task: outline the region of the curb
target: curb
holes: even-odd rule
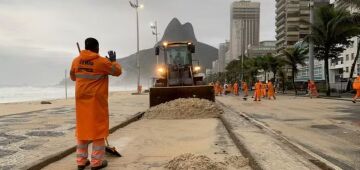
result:
[[[63,151],[56,153],[45,158],[35,162],[27,167],[24,167],[20,169],[34,170],[38,170],[43,168],[50,164],[62,159],[63,158],[75,152],[76,150],[76,145],[66,149]],[[121,123],[109,129],[109,133],[111,134],[117,130],[126,126],[133,122],[137,121],[143,116],[144,112],[138,112],[138,113],[132,116],[128,119]]]
[[[320,96],[319,99],[323,99],[336,100],[343,101],[347,101],[351,102],[353,100],[350,98],[344,98],[334,97]],[[294,96],[296,95],[281,95],[279,96],[283,96],[298,97],[309,98],[309,96],[300,95]],[[315,97],[314,99],[316,99]]]
[[[231,129],[232,129],[230,124],[221,114],[220,119],[225,127],[230,136],[230,137],[236,146],[241,152],[245,157],[249,159],[249,166],[254,170],[262,170],[262,169],[259,165],[259,164],[251,153],[249,149],[237,138],[235,134]]]
[[[278,138],[278,140],[285,144],[290,146],[294,151],[302,155],[311,162],[315,165],[321,169],[326,170],[339,170],[343,169],[341,168],[322,157],[317,154],[294,142],[293,142],[284,136],[278,133],[262,123],[242,112],[240,113],[232,108],[227,106],[223,103],[219,101],[216,101],[224,107],[228,108],[231,111],[235,113],[244,118],[255,125],[256,126],[268,132]]]

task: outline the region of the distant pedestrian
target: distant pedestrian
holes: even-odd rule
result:
[[[271,81],[272,80],[269,80],[267,85],[268,89],[268,98],[270,101],[272,97],[275,101],[276,100],[275,93],[275,89]]]
[[[355,103],[356,103],[356,101],[360,96],[360,74],[358,74],[357,78],[354,80],[353,85],[353,89],[356,90],[356,95],[353,97],[352,102]]]
[[[308,80],[308,89],[310,98],[314,97],[318,98],[319,96],[316,85],[314,81]]]

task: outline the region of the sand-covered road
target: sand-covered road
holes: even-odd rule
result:
[[[109,164],[108,170],[115,170],[120,169],[127,170],[164,169],[165,165],[173,158],[182,154],[189,153],[206,156],[217,162],[223,162],[226,156],[241,156],[241,154],[234,144],[226,130],[219,119],[204,119],[182,120],[160,120],[156,119],[148,120],[144,119],[133,123],[128,126],[117,131],[109,137],[111,143],[119,149],[124,157],[116,158],[107,157]],[[75,154],[73,154],[45,168],[49,170],[76,169],[74,162],[75,158]],[[231,169],[252,169],[248,166],[238,168]]]
[[[334,164],[344,169],[360,169],[360,105],[351,103],[350,101],[343,101],[327,99],[311,99],[302,97],[286,96],[278,96],[278,100],[274,101],[264,100],[260,102],[255,102],[250,99],[244,102],[241,97],[227,96],[221,96],[216,99],[239,112],[242,112],[262,122],[274,130],[295,142],[323,157]]]

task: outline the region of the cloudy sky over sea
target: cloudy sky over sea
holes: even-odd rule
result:
[[[65,69],[70,65],[72,58],[78,53],[75,44],[78,40],[83,48],[83,40],[90,36],[97,38],[100,42],[101,54],[105,54],[106,51],[112,49],[117,51],[119,57],[125,57],[135,52],[136,48],[136,32],[135,11],[129,5],[128,0],[4,0],[0,0],[0,74],[1,80],[0,85],[34,85],[55,84],[61,80]],[[160,32],[162,32],[173,17],[177,17],[182,22],[192,22],[198,40],[217,47],[219,43],[229,39],[230,5],[234,0],[138,0],[145,7],[140,10],[140,31],[141,49],[149,48],[153,46],[155,39],[151,33],[150,22],[157,20]],[[261,3],[261,27],[260,40],[275,40],[275,0],[255,0]]]

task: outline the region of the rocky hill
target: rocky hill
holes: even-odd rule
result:
[[[174,18],[168,25],[166,29],[160,42],[166,41],[170,42],[177,41],[190,41],[194,43],[196,47],[196,52],[193,59],[199,60],[202,68],[212,68],[212,61],[216,60],[218,55],[218,50],[215,48],[204,43],[197,41],[192,24],[190,23],[181,24],[177,18]],[[156,62],[155,49],[151,48],[140,51],[140,58],[141,78],[141,82],[145,87],[149,83],[152,77],[154,77],[156,69]],[[122,78],[114,80],[112,80],[112,84],[122,85],[126,84],[131,85],[135,85],[137,81],[137,73],[138,75],[136,64],[136,53],[129,56],[118,60],[121,64],[123,68],[124,72]],[[158,57],[161,59],[161,56]],[[202,70],[205,72],[205,69]]]

